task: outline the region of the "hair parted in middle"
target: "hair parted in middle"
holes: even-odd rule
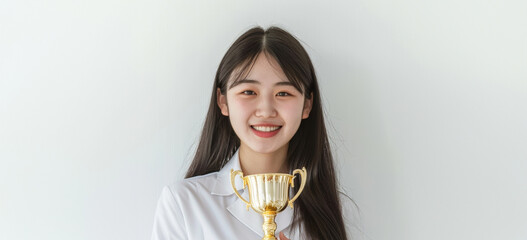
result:
[[[270,27],[265,30],[260,27],[254,27],[240,36],[227,51],[220,63],[214,81],[209,108],[195,156],[186,174],[186,178],[202,175],[220,170],[234,154],[240,146],[240,141],[230,124],[229,117],[222,114],[217,102],[218,94],[225,95],[229,88],[248,75],[259,54],[266,54],[266,58],[273,58],[278,64],[294,87],[307,98],[312,98],[312,107],[309,117],[302,120],[298,130],[289,142],[287,157],[287,163],[290,169],[298,169],[305,166],[308,174],[306,184],[301,197],[295,202],[294,219],[294,224],[303,223],[306,235],[313,239],[346,239],[346,234],[342,214],[333,161],[324,120],[320,94],[314,68],[308,54],[297,39],[286,31],[278,27]],[[300,186],[299,179],[295,177],[295,186]]]

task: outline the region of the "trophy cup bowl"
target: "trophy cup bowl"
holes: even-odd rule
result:
[[[235,193],[239,198],[247,204],[247,211],[250,207],[255,211],[263,216],[264,220],[263,228],[264,234],[263,240],[275,240],[276,223],[275,218],[278,213],[284,210],[288,205],[293,209],[293,203],[298,197],[303,190],[306,180],[306,169],[305,168],[294,170],[292,175],[280,173],[274,173],[256,174],[244,176],[242,171],[238,170],[235,171],[231,169],[231,183]],[[243,188],[248,187],[249,202],[240,195],[235,186],[235,176],[240,175],[243,181]],[[293,198],[289,199],[290,187],[294,187],[294,179],[296,174],[300,174],[301,178],[301,184],[296,194]]]

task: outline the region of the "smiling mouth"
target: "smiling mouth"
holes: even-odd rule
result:
[[[281,128],[283,126],[252,126],[250,127],[257,131],[262,132],[272,132],[277,130]]]

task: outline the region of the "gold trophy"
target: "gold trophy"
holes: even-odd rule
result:
[[[284,210],[288,204],[293,209],[293,203],[298,197],[303,190],[306,180],[306,170],[304,166],[303,170],[298,169],[294,170],[292,175],[280,173],[270,173],[249,175],[244,177],[242,171],[238,170],[235,171],[231,169],[231,183],[235,193],[239,198],[247,204],[247,211],[250,205],[257,213],[263,214],[264,222],[263,226],[264,235],[263,240],[276,240],[275,233],[277,227],[276,226],[275,218],[278,213]],[[243,188],[248,185],[249,197],[249,201],[246,200],[240,195],[235,186],[235,179],[236,175],[240,175],[243,180]],[[289,199],[289,186],[294,187],[294,179],[297,172],[301,177],[301,184],[295,196],[291,199]]]

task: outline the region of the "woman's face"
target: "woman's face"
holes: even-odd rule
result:
[[[273,58],[268,58],[265,54],[261,53],[257,58],[255,63],[247,77],[238,81],[233,87],[231,78],[226,95],[220,94],[218,89],[218,104],[223,115],[228,116],[234,130],[241,142],[241,147],[247,147],[256,152],[265,154],[273,153],[287,145],[299,127],[302,119],[308,118],[311,107],[312,100],[308,99],[293,86],[277,63]]]

